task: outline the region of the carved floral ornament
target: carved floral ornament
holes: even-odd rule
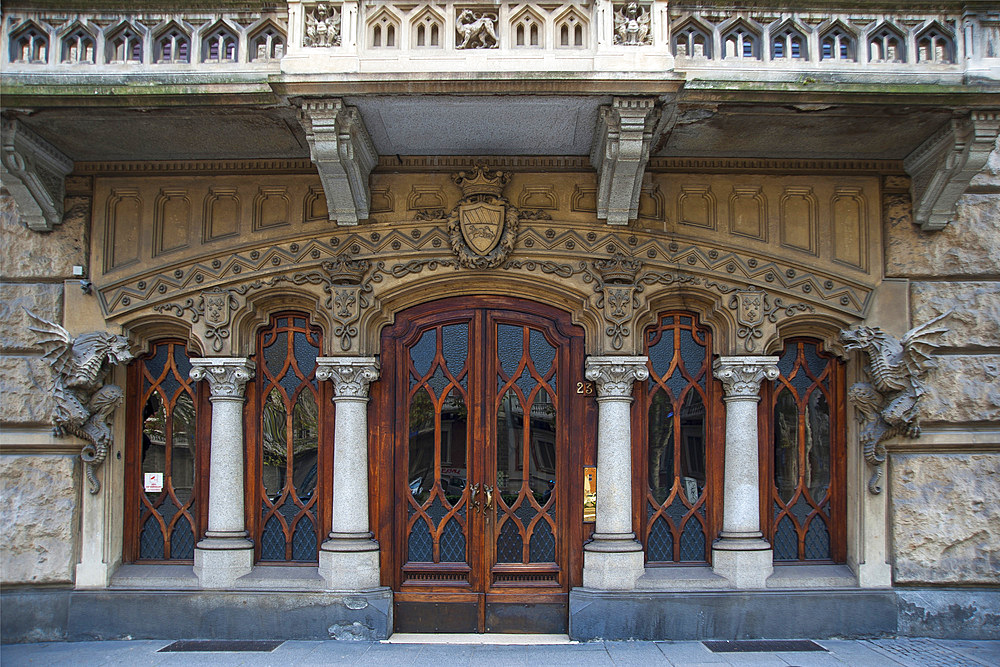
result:
[[[649,375],[646,357],[638,356],[608,356],[606,357],[589,357],[586,362],[585,378],[595,383],[599,399],[615,398],[629,400],[631,399],[633,385],[635,381],[645,381]]]
[[[243,400],[246,383],[253,377],[255,370],[255,363],[248,359],[240,358],[204,357],[191,359],[192,368],[189,373],[190,378],[196,382],[204,379],[208,381],[212,400]]]
[[[377,359],[373,357],[319,357],[317,361],[316,378],[320,381],[332,381],[335,394],[335,400],[344,398],[367,399],[370,384],[378,378],[380,369]]]
[[[740,357],[723,357],[717,360],[714,365],[714,376],[722,382],[724,389],[724,400],[728,401],[749,400],[760,401],[760,385],[763,380],[773,381],[780,375],[776,364],[778,357],[742,356]]]

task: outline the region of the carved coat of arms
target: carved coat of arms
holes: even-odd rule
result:
[[[510,179],[510,173],[488,170],[485,165],[479,165],[471,172],[461,172],[452,177],[463,192],[463,196],[449,216],[448,225],[451,245],[461,265],[467,268],[482,269],[493,268],[504,262],[514,248],[518,228],[519,212],[502,194],[504,187]]]

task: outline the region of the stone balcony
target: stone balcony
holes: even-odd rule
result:
[[[60,6],[53,2],[11,2],[4,8],[0,61],[7,76],[57,75],[60,81],[89,81],[94,76],[127,80],[197,74],[236,82],[265,81],[277,74],[296,76],[445,73],[467,75],[479,72],[525,73],[519,79],[563,73],[644,72],[671,79],[794,82],[810,81],[928,83],[958,85],[977,79],[1000,79],[1000,11],[986,3],[908,3],[905,11],[870,2],[843,3],[847,9],[816,0],[817,10],[790,12],[780,7],[731,10],[728,3],[702,2],[491,2],[448,0],[441,2],[314,2],[290,0],[262,12],[245,8],[219,12],[183,8],[191,3],[179,2],[173,11],[80,12],[45,8]],[[246,6],[263,3],[219,2],[219,6]]]

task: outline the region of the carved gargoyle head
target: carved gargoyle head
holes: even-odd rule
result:
[[[100,331],[79,335],[73,345],[75,353],[79,354],[81,358],[88,359],[98,356],[103,358],[111,365],[124,364],[130,362],[134,357],[130,349],[129,341],[123,336]]]
[[[867,348],[867,346],[876,342],[884,337],[880,329],[862,325],[858,325],[849,329],[842,330],[840,333],[840,339],[843,344],[844,349],[848,351]]]

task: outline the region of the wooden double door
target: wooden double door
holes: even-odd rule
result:
[[[378,491],[374,500],[384,583],[395,589],[395,630],[409,632],[566,632],[568,588],[579,584],[583,535],[581,465],[586,463],[589,435],[586,396],[575,392],[583,371],[583,335],[564,313],[537,304],[512,299],[461,298],[434,302],[400,313],[382,338],[383,379],[375,398],[377,448],[372,469]]]

